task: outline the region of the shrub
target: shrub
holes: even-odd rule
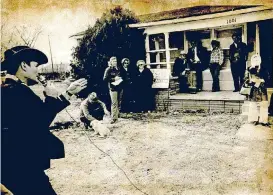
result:
[[[73,54],[73,60],[71,64],[72,68],[72,74],[77,78],[83,77],[88,79],[88,86],[81,96],[85,96],[92,91],[95,91],[102,100],[109,102],[109,97],[107,83],[103,83],[103,78],[104,72],[108,65],[108,61],[111,56],[116,56],[119,63],[123,57],[130,58],[131,66],[136,66],[136,61],[139,59],[144,59],[145,55],[143,32],[137,29],[133,29],[129,27],[129,24],[137,23],[139,21],[132,12],[128,10],[124,10],[120,7],[116,7],[108,12],[103,14],[101,18],[97,20],[94,26],[88,28],[83,38],[78,41],[78,46],[74,48]]]

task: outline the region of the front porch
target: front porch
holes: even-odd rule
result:
[[[166,91],[160,91],[156,96],[156,106],[157,110],[174,111],[184,112],[188,111],[199,112],[206,112],[213,113],[211,112],[231,113],[238,114],[242,113],[243,106],[245,98],[245,96],[241,95],[237,92],[235,93],[231,91],[223,91],[217,92],[203,91],[196,94],[182,93],[174,93],[174,91],[170,89]]]
[[[233,91],[234,89],[233,77],[232,76],[231,70],[230,68],[226,68],[220,71],[219,79],[219,83],[221,91]],[[206,91],[210,91],[212,90],[212,86],[213,80],[209,69],[205,69],[207,70],[203,71],[203,90]]]
[[[212,84],[212,79],[211,74],[209,69],[203,71],[203,91],[196,94],[186,93],[179,93],[179,83],[177,78],[170,78],[169,89],[163,90],[159,90],[156,96],[156,106],[157,110],[180,111],[189,111],[212,112],[237,113],[242,113],[242,105],[244,104],[245,96],[239,94],[238,92],[234,93],[233,81],[230,68],[222,69],[219,77],[221,92],[211,92]]]
[[[183,111],[188,110],[196,111],[215,112],[231,113],[235,113],[237,114],[242,112],[242,106],[244,102],[245,96],[243,96],[238,93],[236,93],[229,91],[211,92],[203,91],[196,94],[183,94],[179,93],[179,94],[172,95],[169,97],[170,103],[169,110],[179,110]]]

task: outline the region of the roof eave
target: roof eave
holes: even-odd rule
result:
[[[211,18],[215,18],[219,17],[228,16],[236,14],[241,14],[260,11],[271,9],[273,8],[273,5],[265,5],[263,6],[256,7],[252,8],[248,8],[234,11],[229,11],[220,13],[208,14],[199,16],[195,16],[183,18],[175,19],[171,19],[159,21],[142,23],[130,24],[129,27],[134,28],[144,28],[153,26],[166,25],[170,24],[188,22],[188,21],[201,20]]]

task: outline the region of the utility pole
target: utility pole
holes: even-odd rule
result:
[[[54,73],[53,63],[53,59],[52,54],[50,41],[49,34],[48,37],[49,45],[51,58],[52,66],[52,73]]]

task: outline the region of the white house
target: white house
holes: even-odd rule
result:
[[[143,29],[146,36],[145,42],[146,56],[146,61],[153,72],[157,74],[158,82],[155,87],[162,88],[168,87],[171,72],[174,60],[179,54],[180,50],[188,51],[188,38],[192,32],[199,33],[203,45],[209,50],[211,50],[210,45],[211,40],[219,40],[225,56],[225,62],[220,75],[220,84],[221,90],[233,90],[233,82],[230,68],[229,55],[229,47],[232,42],[231,36],[234,32],[238,32],[242,34],[242,41],[246,43],[251,49],[249,56],[249,61],[253,54],[257,54],[261,55],[262,61],[262,67],[271,76],[267,84],[273,88],[272,74],[272,49],[273,43],[272,36],[273,6],[198,6],[144,15],[140,16],[140,22],[136,24],[131,24],[130,27],[134,28]],[[204,85],[203,90],[211,90],[212,79],[209,70],[205,70],[203,74]]]

